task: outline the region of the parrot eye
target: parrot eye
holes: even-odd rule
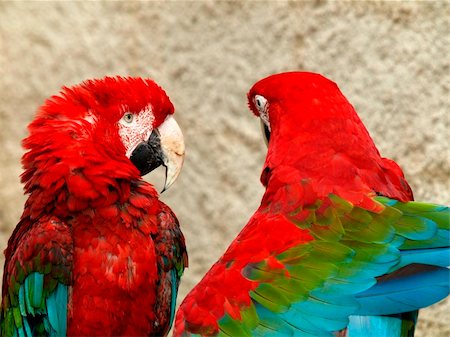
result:
[[[261,119],[267,127],[270,132],[270,125],[268,111],[268,106],[269,106],[268,102],[266,98],[260,95],[255,95],[254,98],[254,103],[259,113]]]
[[[122,121],[126,123],[127,124],[131,124],[133,122],[134,118],[134,114],[133,114],[129,112],[128,112],[124,114],[122,118]]]
[[[266,112],[267,108],[267,99],[260,95],[255,95],[254,97],[254,101],[255,105],[260,113],[265,112]]]

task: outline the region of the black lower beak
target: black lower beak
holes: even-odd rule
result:
[[[160,166],[164,164],[164,157],[163,152],[161,146],[160,138],[157,132],[153,131],[150,136],[148,141],[140,143],[135,149],[132,153],[130,157],[131,162],[138,168],[142,176],[147,174]]]
[[[264,132],[265,142],[266,140],[266,146],[269,143],[270,139],[270,131],[267,125],[265,123],[263,126]]]
[[[270,132],[268,127],[266,127],[268,126],[264,124],[264,136],[266,137],[267,143],[269,142],[270,138]]]

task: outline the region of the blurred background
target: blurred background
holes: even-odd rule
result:
[[[183,171],[177,183],[161,197],[177,214],[186,238],[191,264],[182,280],[179,299],[185,295],[219,257],[258,207],[263,191],[259,178],[266,150],[260,134],[259,123],[247,108],[246,93],[254,82],[272,73],[291,70],[307,70],[321,73],[335,81],[357,110],[383,155],[394,159],[402,166],[418,200],[450,204],[449,184],[450,170],[449,118],[450,52],[450,4],[446,2],[342,2],[329,1],[287,2],[6,2],[0,2],[0,245],[2,251],[21,214],[24,198],[19,178],[21,171],[20,158],[23,153],[20,142],[27,134],[26,127],[45,98],[58,92],[62,85],[74,85],[86,79],[119,74],[152,78],[166,90],[176,108],[176,117],[185,134],[187,154]],[[450,336],[450,306],[448,300],[422,312],[417,336]],[[161,187],[162,171],[145,177]]]

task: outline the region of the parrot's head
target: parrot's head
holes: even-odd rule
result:
[[[33,185],[33,180],[39,179],[39,185],[61,184],[57,176],[63,176],[67,182],[69,177],[78,176],[77,180],[89,181],[109,178],[113,179],[136,180],[161,165],[166,166],[166,180],[164,189],[168,188],[176,179],[181,169],[185,150],[182,132],[173,117],[174,107],[165,92],[154,81],[147,79],[126,77],[106,77],[102,79],[89,80],[72,87],[64,87],[60,94],[50,97],[39,110],[34,120],[29,126],[30,135],[22,142],[27,151],[22,160],[25,170],[22,179],[27,185]]]
[[[369,146],[372,150],[376,150],[365,128],[356,113],[353,107],[344,96],[335,83],[319,74],[307,72],[288,72],[269,76],[255,83],[248,93],[248,101],[251,111],[260,118],[264,136],[268,149],[265,167],[266,174],[279,165],[288,165],[292,167],[313,168],[321,169],[321,160],[325,162],[331,160],[326,156],[333,156],[336,148],[339,152],[353,151],[356,143],[360,142],[365,146]],[[262,181],[266,184],[266,176],[263,171]]]
[[[305,127],[315,127],[310,124],[326,124],[329,119],[354,119],[356,114],[352,106],[343,95],[335,83],[319,74],[307,72],[288,72],[269,76],[255,83],[248,93],[249,106],[253,113],[260,118],[267,144],[268,144],[272,132],[285,136],[287,134],[294,135],[306,130]]]
[[[353,107],[341,92],[335,83],[319,74],[307,72],[288,72],[272,75],[259,81],[248,92],[248,100],[251,111],[260,118],[268,146],[268,151],[261,181],[266,186],[275,169],[292,171],[303,179],[314,180],[324,194],[337,193],[336,186],[341,186],[342,190],[363,191],[373,191],[387,195],[395,195],[396,186],[410,194],[410,190],[399,167],[395,163],[381,157],[365,127]],[[286,179],[295,175],[283,173],[279,175]]]

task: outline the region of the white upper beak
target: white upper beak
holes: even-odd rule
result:
[[[160,137],[161,147],[164,157],[164,165],[166,168],[166,178],[164,187],[162,191],[163,192],[169,188],[174,183],[180,172],[184,161],[185,149],[184,138],[181,129],[175,120],[172,115],[168,115],[163,123],[156,129]]]

